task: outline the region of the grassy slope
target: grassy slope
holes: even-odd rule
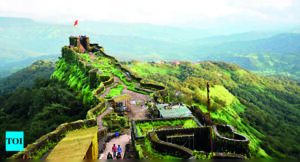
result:
[[[81,98],[82,96],[84,103],[89,103],[93,100],[93,96],[92,91],[95,89],[91,89],[88,83],[88,78],[85,74],[79,67],[78,65],[74,64],[66,63],[64,58],[62,58],[58,61],[57,66],[57,70],[53,73],[52,77],[56,78],[62,81],[64,81],[73,89],[80,90],[81,92],[80,96]]]
[[[116,87],[110,89],[110,92],[105,96],[110,97],[119,96],[120,95],[122,90],[123,90],[125,86],[123,84],[119,83]]]
[[[146,63],[135,62],[131,64],[131,70],[140,76],[166,84],[169,88],[181,91],[183,94],[184,101],[189,100],[189,97],[186,97],[185,94],[191,94],[205,98],[206,95],[205,84],[202,83],[208,81],[214,85],[210,88],[211,92],[210,94],[212,98],[212,105],[215,104],[216,97],[224,102],[223,106],[212,113],[212,117],[215,122],[224,124],[226,123],[237,127],[237,131],[248,136],[251,140],[250,147],[252,155],[258,157],[270,158],[261,147],[261,143],[265,136],[256,129],[242,118],[241,118],[247,109],[245,105],[240,102],[239,97],[245,97],[238,94],[234,95],[229,91],[246,88],[255,93],[259,93],[264,94],[281,102],[285,102],[285,101],[269,93],[269,89],[281,90],[287,92],[289,88],[294,86],[294,83],[283,85],[285,84],[278,84],[271,79],[257,76],[252,73],[235,66],[218,62],[203,62],[199,65],[194,65],[174,66],[167,64],[158,65]],[[204,112],[207,112],[205,105],[198,102],[191,98],[193,104],[199,105]],[[275,151],[279,156],[284,157],[285,155]],[[270,113],[263,109],[264,113]],[[168,80],[161,79],[166,77]],[[255,100],[251,102],[255,104]],[[292,104],[293,106],[297,106],[296,104]],[[235,125],[235,117],[237,119]],[[296,91],[292,92],[296,94]]]

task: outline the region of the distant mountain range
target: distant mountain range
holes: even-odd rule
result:
[[[24,67],[29,65],[34,61],[40,59],[50,59],[55,62],[60,52],[61,45],[68,44],[67,36],[80,34],[90,36],[92,42],[99,42],[109,54],[116,56],[120,60],[131,60],[133,59],[143,61],[165,60],[169,61],[174,60],[200,61],[207,60],[225,61],[236,64],[249,70],[260,73],[274,75],[280,74],[296,78],[300,77],[299,70],[299,65],[295,64],[299,61],[299,55],[300,47],[298,44],[300,36],[296,27],[293,31],[289,29],[278,31],[256,31],[241,33],[236,33],[229,35],[220,35],[220,32],[209,30],[204,30],[189,28],[182,28],[144,24],[131,24],[88,22],[79,22],[78,27],[74,28],[72,23],[68,24],[52,24],[37,22],[29,19],[21,18],[8,18],[2,17],[0,20],[0,34],[2,39],[0,39],[0,58],[2,62],[0,66],[0,77],[6,76]]]
[[[238,41],[223,43],[219,45],[210,47],[199,47],[198,50],[201,58],[211,60],[220,60],[238,65],[249,70],[265,74],[281,74],[295,77],[299,79],[300,75],[300,67],[298,63],[300,62],[300,46],[298,42],[300,41],[300,34],[292,33],[285,33],[276,35],[269,38],[245,41]],[[199,55],[194,56],[199,58]]]

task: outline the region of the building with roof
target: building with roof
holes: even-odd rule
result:
[[[171,61],[170,63],[173,65],[177,65],[181,64],[181,61],[177,61],[179,60],[175,61]]]
[[[182,104],[174,104],[164,103],[162,104],[156,104],[157,108],[157,109],[159,112],[159,116],[162,118],[171,118],[182,117],[186,117],[193,116],[192,113],[186,105]]]

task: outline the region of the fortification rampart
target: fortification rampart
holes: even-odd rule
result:
[[[135,139],[142,139],[146,137],[144,136],[139,136],[138,134],[136,125],[142,123],[148,122],[165,121],[171,121],[182,120],[193,119],[198,125],[200,127],[202,126],[200,122],[194,117],[179,117],[175,118],[166,118],[150,119],[136,120],[132,120],[131,123],[132,127],[132,131]]]
[[[105,99],[98,97],[105,89],[104,85],[110,85],[113,81],[113,77],[107,76],[109,77],[98,76],[100,75],[95,75],[95,72],[92,67],[88,66],[81,60],[79,58],[75,52],[67,46],[62,48],[62,58],[64,58],[67,63],[74,64],[76,65],[88,76],[89,84],[92,88],[96,84],[100,85],[93,93],[94,100],[98,100],[99,104],[95,107],[91,109],[87,112],[86,120],[81,120],[68,123],[61,124],[57,129],[43,136],[37,140],[33,143],[26,146],[22,152],[19,152],[10,157],[12,159],[21,159],[25,153],[31,157],[35,156],[40,151],[48,147],[49,143],[56,143],[60,141],[64,137],[66,132],[85,127],[85,128],[95,126],[97,125],[96,116],[106,108]],[[105,128],[98,130],[98,137],[102,137],[107,134],[107,129]],[[75,40],[73,43],[77,43]]]
[[[205,125],[209,125],[209,120],[207,115],[203,112],[201,110],[198,106],[191,106],[190,109],[194,116],[199,120],[201,124]],[[211,120],[211,125],[215,125],[216,124],[212,121]]]
[[[166,128],[150,132],[148,136],[154,147],[158,151],[169,155],[173,155],[176,151],[181,153],[176,155],[184,156],[185,158],[189,158],[188,155],[191,155],[191,150],[204,151],[207,155],[211,150],[209,127],[201,127],[201,124],[199,122],[199,127],[191,128]],[[249,156],[249,140],[246,136],[236,133],[232,126],[225,125],[213,125],[213,148],[215,152],[216,158],[223,159],[244,159],[244,155]],[[148,119],[142,120],[132,120],[132,135],[135,140],[144,139],[144,136],[139,136],[137,130],[137,124],[146,122],[163,121],[177,120],[184,119],[188,119],[192,117],[186,117],[184,118],[159,119],[153,120]],[[234,138],[230,138],[222,136],[218,131],[234,134]],[[175,136],[177,137],[172,139],[172,143],[168,140],[167,136]],[[183,143],[187,146],[182,146],[184,144],[182,143],[183,137],[186,141],[189,140],[189,144]],[[194,137],[184,138],[189,135],[191,135]],[[193,117],[195,121],[199,121],[194,117]],[[233,155],[232,153],[237,153]],[[228,154],[229,151],[231,154]]]
[[[214,133],[216,137],[215,144],[214,148],[220,152],[234,152],[240,154],[246,154],[248,157],[250,152],[249,147],[249,140],[246,136],[236,133],[233,127],[228,125],[214,125]],[[220,135],[219,131],[226,132],[233,135],[233,138],[230,138]]]
[[[180,146],[175,144],[170,143],[160,140],[155,132],[150,132],[148,135],[149,138],[151,142],[153,148],[162,154],[170,155],[178,157],[185,159],[189,159],[192,155],[193,157],[193,152],[192,150],[185,147]]]
[[[164,101],[164,99],[168,94],[167,89],[163,86],[149,83],[145,83],[143,80],[143,78],[138,77],[135,75],[129,70],[121,65],[119,61],[114,57],[109,55],[104,52],[104,48],[100,46],[97,44],[92,44],[91,46],[95,48],[96,51],[98,51],[98,55],[102,55],[111,59],[115,62],[115,66],[121,69],[125,74],[129,74],[129,78],[132,80],[133,80],[138,83],[135,89],[143,91],[150,93],[154,92],[156,98],[161,98],[162,101]]]
[[[69,123],[66,123],[62,124],[53,131],[39,138],[35,143],[27,145],[27,147],[23,149],[25,150],[20,152],[19,152],[11,157],[9,158],[14,159],[22,159],[23,155],[26,154],[32,157],[39,153],[38,152],[46,147],[51,143],[55,143],[59,142],[62,138],[64,138],[66,133],[73,130],[83,128],[83,127],[87,128],[92,127],[97,125],[97,123],[96,119],[89,119],[87,120],[80,120]],[[100,134],[102,133],[101,131]]]
[[[151,132],[151,136],[149,136],[151,141],[159,152],[164,152],[167,154],[172,155],[175,151],[180,152],[180,156],[184,156],[188,158],[186,155],[190,155],[192,152],[192,150],[203,151],[207,154],[211,151],[211,147],[209,133],[209,127],[194,127],[196,128],[174,129],[167,129],[159,130]],[[222,136],[214,134],[216,135],[213,138],[213,144],[214,154],[217,159],[244,159],[244,155],[248,155],[248,150],[247,150],[249,142],[247,138],[242,140],[240,133],[238,139],[223,138]],[[170,136],[175,136],[173,135],[180,136],[193,135],[195,138],[190,138],[189,147],[180,145],[176,139],[171,141],[173,143],[168,142],[167,137]],[[223,125],[219,127],[228,127]],[[167,147],[169,149],[163,149]],[[222,140],[220,143],[220,138]],[[184,151],[187,153],[182,153]],[[215,133],[218,131],[214,131]],[[227,153],[220,153],[225,152]]]

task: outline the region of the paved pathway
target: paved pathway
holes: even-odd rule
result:
[[[125,145],[129,143],[131,139],[131,136],[127,134],[123,134],[125,135],[122,135],[118,137],[111,139],[106,145],[106,147],[102,154],[99,155],[99,159],[107,159],[107,155],[109,151],[110,152],[112,153],[112,148],[113,144],[116,144],[116,146],[120,145],[122,149],[122,151],[121,155],[122,159],[123,159],[125,151]]]

